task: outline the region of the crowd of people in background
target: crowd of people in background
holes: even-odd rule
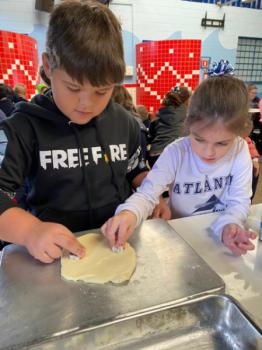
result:
[[[126,87],[122,84],[116,84],[113,91],[112,100],[119,104],[132,114],[137,121],[140,127],[141,137],[141,148],[143,157],[147,162],[149,167],[152,168],[154,164],[167,145],[181,137],[185,136],[184,123],[186,117],[188,105],[191,93],[187,87],[179,86],[174,86],[166,93],[158,110],[155,114],[150,113],[144,105],[135,105],[132,96]],[[257,86],[251,82],[247,87],[251,110],[257,109],[250,114],[253,124],[252,132],[245,138],[248,144],[253,163],[253,179],[252,188],[253,192],[252,199],[256,191],[259,175],[259,160],[262,153],[262,102],[257,95]],[[26,86],[21,83],[16,83],[13,88],[5,84],[0,84],[0,121],[12,115],[18,102],[28,102],[26,95]],[[39,70],[42,82],[37,85],[36,89],[39,94],[44,94],[49,89],[50,81],[46,76],[42,66]],[[34,98],[29,102],[34,102]]]
[[[24,84],[20,83],[15,84],[13,88],[5,84],[1,83],[0,86],[0,119],[2,120],[6,118],[6,117],[10,117],[13,112],[14,112],[16,103],[23,101],[23,102],[27,102],[26,93],[26,87]]]
[[[25,84],[21,83],[16,83],[13,88],[6,84],[2,83],[0,83],[0,121],[6,118],[11,116],[15,109],[16,104],[20,102],[30,102],[27,98],[27,89]],[[48,88],[49,87],[45,83],[41,83],[36,86],[36,89],[37,93],[43,94]]]

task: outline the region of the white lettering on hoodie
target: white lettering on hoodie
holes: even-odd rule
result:
[[[81,157],[80,153],[80,149],[76,148],[71,149],[63,150],[47,150],[39,152],[40,160],[40,164],[43,169],[47,170],[48,166],[54,169],[65,168],[72,168],[81,167],[82,165]],[[101,146],[95,146],[97,147],[83,148],[82,150],[85,163],[85,166],[93,162],[97,165],[99,161],[105,159]],[[109,156],[112,162],[119,161],[124,161],[127,159],[127,155],[126,144],[121,144],[117,145],[115,144],[109,146],[110,153]]]

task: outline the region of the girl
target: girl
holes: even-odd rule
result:
[[[117,215],[107,221],[102,227],[102,231],[109,241],[110,245],[120,246],[124,244],[135,228],[152,213],[160,195],[169,186],[169,203],[173,218],[195,215],[213,212],[220,212],[220,216],[211,224],[210,231],[218,238],[237,256],[255,248],[250,240],[255,238],[257,234],[245,230],[243,225],[248,216],[250,204],[252,175],[252,163],[247,144],[242,136],[248,134],[251,128],[251,124],[248,114],[248,94],[244,83],[238,79],[230,76],[213,77],[203,81],[196,89],[191,99],[185,124],[189,136],[180,139],[167,146],[137,191],[123,204],[117,208]]]

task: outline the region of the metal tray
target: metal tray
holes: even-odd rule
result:
[[[136,350],[140,349],[147,350],[186,350],[195,349],[200,350],[204,349],[235,350],[253,350],[262,349],[262,332],[252,321],[232,298],[225,295],[213,295],[182,303],[184,304],[173,307],[162,308],[162,309],[127,318],[117,322],[106,324],[98,328],[93,328],[83,330],[77,334],[56,339],[44,344],[31,347],[29,349],[40,349],[44,350],[63,349],[75,349],[79,350],[84,349],[107,350]]]
[[[137,256],[137,267],[129,283],[117,286],[112,284],[98,285],[81,282],[77,283],[63,280],[60,275],[60,261],[50,264],[43,264],[33,259],[23,247],[16,245],[10,245],[4,248],[0,270],[0,350],[21,349],[46,341],[54,341],[62,335],[75,333],[82,330],[98,328],[106,324],[117,322],[127,317],[158,310],[162,307],[173,306],[200,296],[220,293],[224,293],[224,282],[164,220],[148,220],[142,224],[129,241],[135,249]],[[74,346],[70,349],[81,349]]]

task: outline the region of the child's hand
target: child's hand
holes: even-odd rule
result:
[[[106,238],[109,242],[110,247],[114,246],[119,247],[124,246],[129,237],[133,232],[135,228],[137,221],[136,215],[130,211],[124,209],[123,211],[111,218],[101,227],[101,231]]]
[[[85,249],[79,242],[70,230],[69,230],[64,226],[60,224],[48,222],[41,222],[34,227],[34,231],[28,236],[25,242],[25,245],[31,255],[35,258],[39,260],[44,263],[50,263],[59,258],[62,257],[63,249],[67,250],[71,253],[80,257],[83,257],[85,254]]]
[[[254,177],[258,177],[260,168],[259,166],[259,162],[257,161],[252,161],[253,165],[253,171]]]
[[[152,215],[152,218],[161,218],[165,220],[170,220],[172,215],[171,216],[171,211],[168,205],[162,196],[160,196],[159,201],[159,203],[155,208]]]
[[[222,239],[223,243],[236,255],[239,256],[246,253],[248,250],[252,250],[256,247],[251,243],[250,239],[255,239],[257,234],[253,231],[248,231],[243,229],[239,226],[236,224],[227,224],[229,225],[225,225],[223,231],[222,235]]]

